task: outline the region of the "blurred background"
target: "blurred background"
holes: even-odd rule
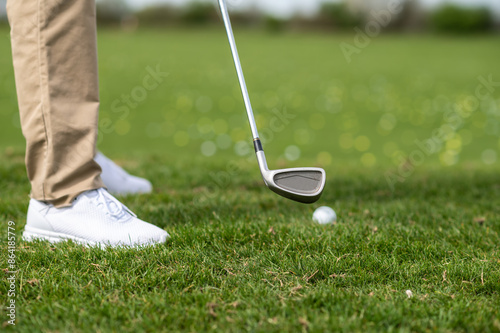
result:
[[[498,0],[468,1],[412,0],[395,2],[386,0],[361,1],[281,0],[227,0],[254,109],[271,165],[290,166],[308,163],[332,169],[339,165],[351,165],[365,168],[428,164],[443,167],[466,165],[495,166],[500,156],[500,4]],[[107,154],[124,157],[131,153],[160,155],[168,161],[178,159],[210,161],[253,158],[249,129],[228,45],[216,1],[182,1],[99,0],[97,5],[101,100],[99,147]],[[8,152],[23,151],[24,143],[20,130],[4,0],[0,0],[0,67],[0,150]],[[144,78],[154,72],[161,72],[156,89],[148,90],[143,85]]]
[[[271,2],[262,0],[227,0],[228,7],[233,11],[232,24],[265,28],[272,31],[279,30],[321,29],[330,30],[350,30],[354,27],[371,20],[373,11],[387,10],[392,3],[397,4],[398,11],[388,26],[392,31],[437,31],[463,33],[495,31],[500,30],[500,2],[495,0],[349,0],[276,0]],[[219,14],[216,0],[96,0],[99,25],[119,25],[127,29],[134,29],[140,26],[211,24],[219,24]],[[3,22],[7,21],[5,6],[7,0],[0,0],[0,17]]]

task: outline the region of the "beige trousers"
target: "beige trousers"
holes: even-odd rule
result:
[[[23,134],[26,139],[26,164],[28,176],[32,186],[31,198],[51,203],[58,207],[69,206],[75,197],[84,191],[104,187],[100,178],[101,168],[93,160],[97,135],[99,104],[95,5],[94,0],[8,0],[7,5],[8,18],[11,28],[11,39],[16,83],[21,122]]]

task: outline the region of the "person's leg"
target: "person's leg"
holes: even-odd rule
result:
[[[84,191],[104,187],[100,177],[100,167],[94,160],[99,105],[95,15],[95,5],[93,0],[9,0],[7,6],[11,32],[13,58],[22,128],[27,143],[26,154],[26,164],[29,179],[32,185],[32,198],[53,204],[57,207],[69,206],[74,198]]]
[[[100,176],[101,168],[94,160],[97,129],[99,97],[98,99],[95,5],[93,0],[8,0],[8,15],[11,26],[13,56],[22,128],[27,142],[26,158],[28,175],[32,185],[32,198],[28,209],[27,220],[23,236],[28,240],[40,238],[54,242],[70,239],[80,243],[95,245],[103,244],[114,246],[127,245],[131,246],[162,243],[169,237],[165,231],[141,220],[104,189]]]

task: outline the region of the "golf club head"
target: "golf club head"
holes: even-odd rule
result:
[[[320,197],[323,191],[326,179],[326,174],[324,170],[320,168],[295,168],[275,170],[268,170],[267,165],[263,151],[258,151],[257,156],[262,176],[269,189],[278,194],[286,198],[299,202],[309,204],[316,202]]]

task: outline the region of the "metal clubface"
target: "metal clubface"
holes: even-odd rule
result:
[[[251,104],[239,57],[225,0],[218,0],[220,7],[236,69],[252,133],[254,141],[255,150],[262,176],[269,189],[282,196],[292,200],[304,203],[312,203],[317,201],[320,197],[323,191],[326,179],[326,174],[324,170],[319,168],[297,168],[277,170],[269,170],[267,164],[255,121]]]
[[[278,194],[289,199],[303,203],[315,203],[320,197],[324,188],[326,177],[325,171],[320,168],[295,168],[275,170],[269,170],[267,164],[263,150],[256,153],[261,173],[264,180],[269,189]]]

